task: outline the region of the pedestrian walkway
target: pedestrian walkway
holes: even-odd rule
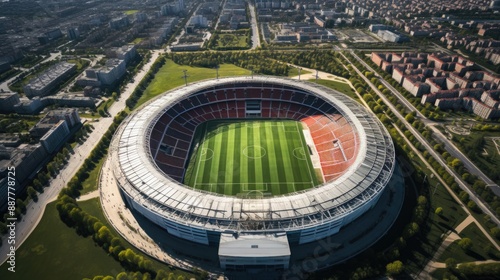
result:
[[[79,201],[83,201],[88,200],[90,199],[99,197],[100,194],[98,190],[95,190],[91,192],[81,196],[76,200]]]
[[[426,265],[417,278],[422,279],[432,279],[431,274],[435,269],[440,268],[445,268],[445,267],[444,263],[440,263],[436,262],[437,260],[446,249],[446,248],[454,242],[460,239],[460,237],[457,233],[450,231],[448,231],[446,237],[432,258]],[[465,219],[460,225],[464,224],[464,222],[468,219]]]
[[[475,219],[472,215],[468,215],[458,226],[455,227],[454,231],[448,231],[446,237],[430,261],[426,265],[419,275],[419,278],[426,279],[432,279],[430,274],[435,270],[441,268],[446,268],[445,263],[437,262],[437,260],[448,247],[454,242],[462,238],[458,235],[460,233],[467,227],[472,223],[475,223]],[[493,261],[478,261],[477,263],[487,263]],[[494,245],[498,246],[495,241]],[[488,235],[485,236],[488,237]]]
[[[456,233],[460,233],[468,226],[472,223],[474,222],[474,220],[473,216],[468,215],[467,218],[455,228]]]

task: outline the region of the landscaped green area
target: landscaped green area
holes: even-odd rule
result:
[[[207,79],[212,79],[216,78],[216,70],[202,67],[193,67],[185,65],[180,65],[173,62],[172,60],[168,59],[163,67],[159,70],[154,79],[145,90],[138,102],[139,105],[156,96],[166,91],[185,84],[183,74],[183,70],[187,70],[186,74],[188,75],[187,81],[190,83],[196,81]],[[238,76],[249,75],[252,73],[248,70],[231,64],[221,64],[219,70],[219,77]]]
[[[144,38],[137,38],[133,40],[132,43],[133,44],[138,44],[144,40]]]
[[[312,166],[308,148],[305,142],[300,122],[290,120],[248,120],[244,121],[235,120],[231,121],[212,121],[204,123],[197,128],[195,138],[198,147],[193,153],[185,180],[186,184],[194,188],[222,194],[244,197],[259,197],[285,194],[310,188],[318,184],[315,171]]]
[[[500,132],[490,131],[483,131],[475,129],[472,129],[470,135],[461,135],[451,132],[453,136],[452,139],[457,147],[487,175],[491,179],[500,184],[500,175],[498,171],[498,166],[500,166]],[[467,130],[469,129],[469,125],[456,125]]]
[[[298,70],[298,68],[294,67],[290,67],[290,70],[288,72],[288,77],[294,77],[299,75]],[[300,72],[301,75],[309,74],[312,72],[302,69]]]
[[[215,43],[212,43],[212,49],[219,50],[243,49],[250,47],[249,40],[250,40],[249,36],[249,32],[236,32],[232,33],[223,33],[215,34],[213,39]]]
[[[78,202],[79,206],[86,212],[91,215],[96,217],[118,238],[122,241],[122,244],[127,244],[131,249],[133,246],[119,234],[108,221],[105,217],[102,208],[99,198],[94,198],[89,200]],[[187,279],[192,279],[193,275],[183,271],[179,269],[172,268],[161,262],[157,261],[157,260],[146,255],[143,255],[146,259],[152,261],[153,268],[157,270],[161,269],[168,272],[168,273],[173,272],[176,278],[180,275],[184,276],[186,280]],[[133,249],[137,252],[138,250]]]
[[[123,13],[126,15],[132,15],[138,12],[140,10],[128,10]]]
[[[456,241],[449,246],[438,259],[439,262],[445,262],[449,258],[455,259],[458,263],[478,261],[490,259],[498,259],[498,257],[491,253],[497,250],[492,246],[491,242],[487,239],[477,226],[477,225],[473,223],[465,228],[459,235],[463,238],[467,237],[472,240],[472,246],[469,250],[465,250],[461,248],[458,244],[459,240]]]
[[[16,252],[16,270],[15,274],[7,270],[8,264],[4,263],[0,268],[0,279],[36,279],[40,280],[47,279],[81,279],[85,277],[92,278],[96,275],[115,275],[124,270],[118,262],[100,247],[95,244],[91,237],[83,237],[78,235],[73,228],[71,228],[62,222],[57,211],[55,202],[47,205],[42,219],[38,225],[28,238]],[[28,211],[36,211],[34,210],[28,209]]]
[[[310,82],[314,82],[322,85],[336,90],[347,95],[348,96],[354,99],[359,101],[359,98],[355,92],[350,86],[349,84],[343,82],[328,80],[324,80],[320,79],[316,80],[311,78]]]
[[[91,192],[98,189],[98,177],[100,173],[101,168],[104,162],[106,157],[102,157],[98,162],[93,170],[89,172],[89,174],[88,178],[83,181],[82,184],[82,190],[80,191],[81,195]]]
[[[34,126],[42,117],[35,115],[24,115],[12,114],[6,115],[8,114],[0,114],[0,133],[11,133],[28,132],[30,128]]]
[[[16,270],[15,274],[7,270],[10,264],[4,263],[0,268],[0,279],[73,279],[92,278],[98,275],[109,275],[114,276],[125,270],[120,263],[94,242],[91,236],[85,237],[78,235],[74,228],[69,227],[61,221],[55,202],[47,205],[41,221],[29,237],[16,252]],[[96,217],[116,236],[122,240],[123,244],[128,244],[109,224],[105,218],[98,198],[79,202],[80,207],[91,215]],[[187,279],[191,279],[193,275],[177,269],[172,270],[168,266],[149,257],[144,255],[146,259],[151,260],[154,269],[161,269],[167,272],[174,272],[176,279],[178,275],[182,275]]]
[[[425,219],[416,231],[420,232],[409,242],[405,244],[409,248],[401,253],[401,258],[404,262],[406,275],[419,274],[421,270],[432,258],[443,241],[443,234],[459,225],[467,216],[465,212],[455,200],[451,196],[444,186],[438,181],[423,162],[415,154],[406,152],[411,160],[411,164],[407,160],[403,160],[399,163],[404,169],[404,173],[413,175],[416,172],[420,173],[420,179],[424,181],[415,187],[428,196],[427,209],[428,213],[424,213]],[[394,128],[388,130],[397,144],[402,145],[401,137]],[[440,216],[434,213],[440,206],[443,210]],[[416,216],[417,211],[413,210],[413,215]],[[419,215],[422,215],[419,210]],[[405,206],[402,211],[404,212]]]

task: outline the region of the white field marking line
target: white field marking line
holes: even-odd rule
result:
[[[312,187],[314,187],[314,184],[311,172],[310,167],[308,163],[308,161],[307,164],[308,170],[310,177],[311,182],[310,180],[310,182]],[[295,123],[295,127],[296,127],[298,133],[301,133],[300,129],[298,127],[298,123]],[[304,146],[304,144],[305,143],[301,143],[303,150],[304,148],[304,153],[306,150]],[[302,142],[302,138],[301,137],[301,142]],[[307,161],[307,159],[305,160]]]
[[[213,158],[214,155],[214,151],[212,149],[208,148],[202,148],[199,161],[207,161]],[[210,157],[208,157],[209,151],[213,154],[210,155]],[[203,156],[205,156],[205,159],[200,158]]]
[[[295,148],[292,152],[293,156],[295,157],[299,160],[306,160],[306,158],[304,148],[303,148],[297,147],[299,148]],[[297,154],[302,156],[302,158],[297,156],[296,153],[297,150]],[[299,152],[302,151],[302,153]]]
[[[267,185],[268,183],[237,183],[242,185],[240,189],[241,189],[241,191],[251,192],[254,191],[268,191],[268,187]],[[255,185],[259,185],[264,186],[264,189],[256,190],[249,190],[248,187],[249,185],[253,185],[251,184]]]
[[[242,154],[246,157],[250,159],[258,159],[262,158],[267,155],[267,151],[266,149],[259,145],[251,145],[246,147],[242,150]],[[251,147],[255,149],[255,147],[259,147],[261,150],[262,151],[263,149],[264,153],[259,157],[253,156],[249,156],[248,153],[248,148],[250,148]]]

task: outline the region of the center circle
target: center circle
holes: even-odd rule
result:
[[[243,155],[251,159],[258,159],[264,157],[266,154],[266,149],[258,145],[250,145],[252,146],[248,146],[243,149]]]

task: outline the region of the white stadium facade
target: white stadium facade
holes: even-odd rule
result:
[[[274,77],[235,77],[202,81],[172,90],[154,99],[137,110],[124,121],[113,138],[110,154],[113,164],[113,173],[125,202],[129,208],[162,228],[171,235],[192,242],[218,248],[219,264],[224,269],[259,268],[286,269],[290,266],[291,248],[338,234],[344,227],[365,214],[377,204],[381,195],[390,183],[396,167],[394,146],[388,132],[375,116],[349,97],[336,91],[313,83]],[[350,144],[345,144],[352,156],[344,162],[335,165],[321,164],[327,182],[309,189],[284,195],[254,199],[223,195],[194,189],[181,183],[186,166],[193,133],[197,125],[209,119],[232,118],[278,118],[299,120],[310,115],[319,116],[346,131]],[[168,147],[176,147],[183,143],[185,152],[170,149],[168,155],[163,155]]]

